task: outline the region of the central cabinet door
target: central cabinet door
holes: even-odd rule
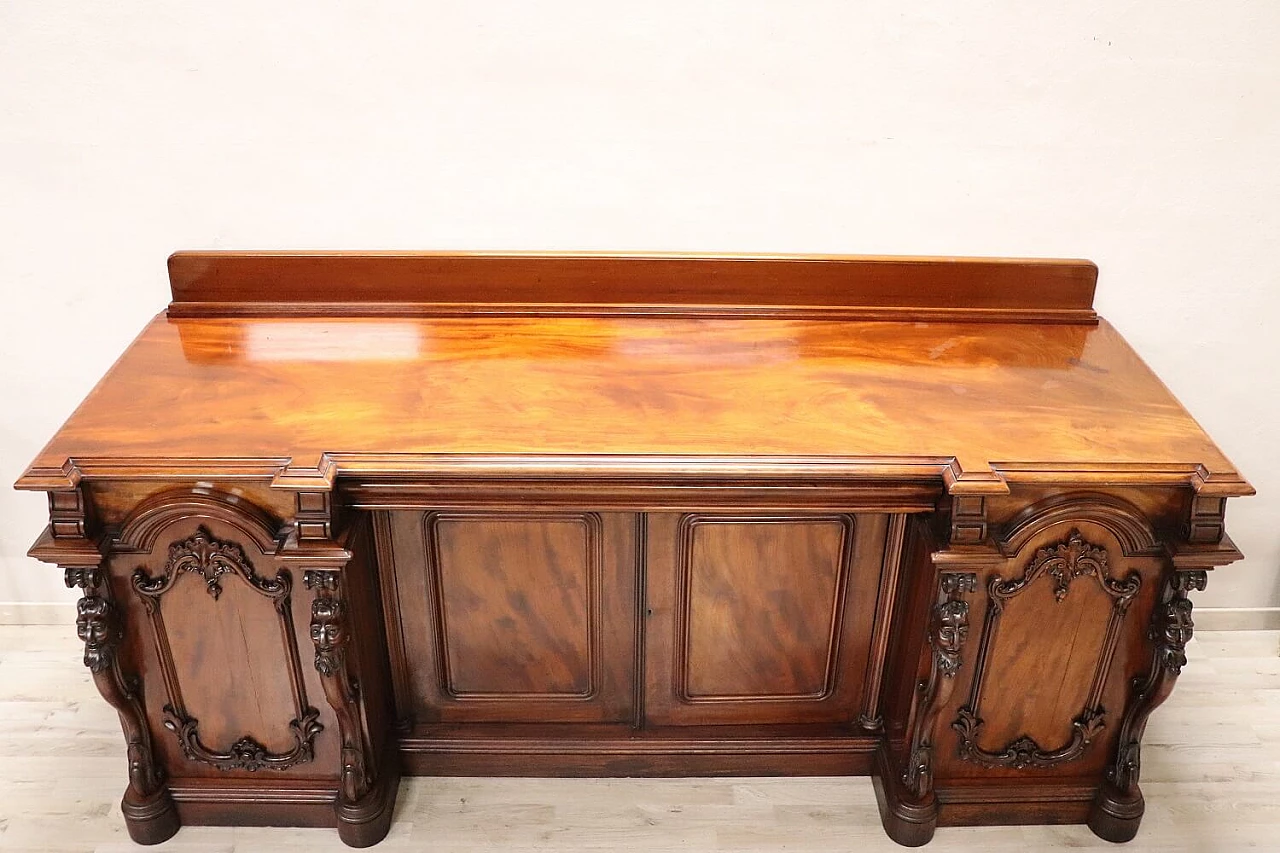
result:
[[[391,513],[402,638],[410,712],[420,722],[618,722],[631,720],[635,653],[636,551],[634,514],[531,510],[527,511],[439,511]]]
[[[646,721],[652,725],[823,723],[852,722],[860,709],[886,529],[886,516],[839,514],[662,514],[649,516],[646,648]]]

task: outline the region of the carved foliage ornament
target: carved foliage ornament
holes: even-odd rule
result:
[[[152,580],[135,572],[135,585],[143,594],[159,594],[168,589],[180,573],[188,572],[200,575],[205,582],[208,593],[217,601],[222,591],[221,577],[233,573],[239,575],[263,594],[272,596],[284,593],[280,579],[268,580],[257,575],[241,547],[236,543],[219,540],[204,526],[200,526],[193,535],[170,546],[167,561],[161,576]]]
[[[1094,577],[1108,595],[1127,606],[1140,587],[1140,580],[1136,573],[1119,580],[1110,577],[1107,550],[1086,541],[1078,530],[1072,530],[1065,541],[1038,550],[1021,578],[1008,581],[995,580],[991,583],[992,603],[1002,607],[1005,601],[1016,596],[1043,574],[1054,579],[1054,598],[1060,603],[1067,598],[1073,579],[1090,576]]]
[[[1085,540],[1079,531],[1072,529],[1064,541],[1037,550],[1020,578],[1006,581],[997,576],[988,583],[989,601],[976,672],[967,704],[961,708],[951,726],[959,735],[959,756],[986,767],[1020,769],[1028,767],[1047,767],[1078,759],[1105,728],[1107,715],[1101,700],[1125,614],[1141,587],[1141,577],[1135,572],[1121,579],[1111,577],[1106,549]],[[1007,602],[1021,593],[1040,577],[1052,578],[1055,602],[1067,600],[1073,580],[1091,576],[1110,598],[1112,606],[1101,651],[1085,706],[1072,722],[1069,736],[1060,748],[1046,749],[1026,734],[995,751],[983,749],[977,742],[984,723],[979,710],[988,656]]]
[[[290,750],[280,753],[273,753],[251,736],[246,735],[237,740],[225,753],[208,749],[199,739],[198,720],[180,713],[170,704],[164,707],[164,727],[176,734],[183,753],[188,759],[203,762],[223,771],[242,770],[254,772],[266,768],[282,770],[312,759],[314,737],[324,729],[318,721],[319,711],[309,707],[300,718],[292,720],[288,726],[295,743]]]
[[[319,712],[307,702],[290,608],[291,576],[283,569],[271,580],[258,575],[239,544],[218,539],[203,525],[191,536],[171,544],[162,574],[153,578],[141,567],[133,573],[132,583],[150,615],[168,701],[164,708],[164,726],[175,735],[185,756],[224,771],[237,770],[255,771],[265,768],[281,770],[312,760],[314,738],[324,727],[318,722]],[[294,745],[284,752],[274,753],[247,733],[224,751],[210,748],[200,740],[198,721],[185,707],[178,681],[177,666],[170,651],[160,601],[180,576],[196,574],[204,581],[207,592],[217,601],[222,591],[222,577],[238,577],[260,595],[271,600],[279,623],[296,715],[287,723]]]
[[[962,708],[952,726],[961,736],[960,757],[990,767],[1003,767],[1015,769],[1030,767],[1048,767],[1080,757],[1086,748],[1105,728],[1105,710],[1100,707],[1087,709],[1073,721],[1071,737],[1063,747],[1052,751],[1045,750],[1033,739],[1025,735],[1015,740],[996,753],[984,751],[976,745],[976,739],[983,722],[968,707]]]

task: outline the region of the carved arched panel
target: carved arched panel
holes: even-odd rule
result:
[[[1141,567],[1153,562],[1140,556],[1148,539],[1137,519],[1118,507],[1091,502],[1073,512],[1060,502],[1036,517],[1016,522],[1004,544],[1013,558],[985,578],[986,606],[977,643],[969,692],[951,723],[961,763],[984,769],[1034,772],[1080,761],[1118,726],[1123,708],[1104,700],[1119,678],[1114,668],[1118,653],[1140,628],[1129,616],[1143,591]]]
[[[149,678],[151,701],[165,730],[158,735],[171,756],[217,772],[283,770],[313,761],[316,735],[323,729],[319,710],[309,701],[292,606],[297,583],[290,570],[277,566],[271,519],[226,497],[203,492],[165,494],[139,508],[123,528],[113,547],[116,571],[127,572],[129,595],[145,624],[140,637],[159,673]],[[181,772],[201,772],[190,766]]]

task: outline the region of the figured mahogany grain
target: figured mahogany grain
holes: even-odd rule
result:
[[[783,514],[650,514],[647,529],[645,721],[652,725],[848,723],[857,717],[874,628],[876,589],[888,522],[884,514],[841,515],[792,512]]]
[[[406,666],[402,702],[410,719],[434,722],[624,722],[631,718],[635,602],[634,516],[607,512],[488,511],[480,512],[395,512],[389,517],[389,550],[395,555],[394,598],[387,604],[402,627]]]
[[[677,649],[683,662],[679,690],[687,703],[786,698],[821,700],[834,686],[844,593],[853,538],[853,519],[841,516],[738,518],[704,517],[686,519],[681,554]],[[785,575],[777,571],[780,565],[794,566],[796,571]]]
[[[424,459],[496,456],[493,472],[582,472],[589,456],[592,471],[622,470],[653,457],[705,458],[732,470],[739,461],[766,457],[869,460],[867,477],[894,472],[889,463],[916,460],[970,474],[1023,468],[1124,474],[1132,480],[1159,482],[1201,471],[1227,494],[1252,492],[1231,464],[1110,324],[1096,326],[598,317],[542,318],[500,316],[463,319],[156,318],[36,459],[20,487],[43,488],[71,458],[81,467],[110,462],[123,473],[154,476],[162,472],[269,474],[291,461],[293,469],[319,471],[327,461],[341,472],[400,470]]]

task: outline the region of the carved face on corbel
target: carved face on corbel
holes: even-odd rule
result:
[[[105,599],[97,596],[81,598],[77,606],[77,636],[89,647],[98,648],[108,643],[112,638],[112,631],[110,605]]]
[[[968,630],[968,603],[961,601],[947,601],[937,608],[934,629],[935,641],[939,650],[950,655],[958,655],[966,642]]]
[[[312,611],[313,618],[310,627],[310,633],[313,643],[320,648],[331,648],[342,644],[345,638],[345,630],[341,616],[341,605],[337,600],[330,598],[318,598],[313,602]]]

